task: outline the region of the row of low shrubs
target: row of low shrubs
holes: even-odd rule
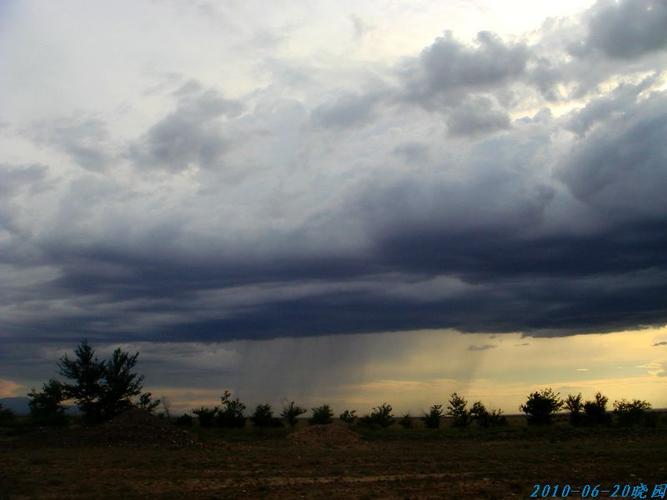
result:
[[[640,425],[647,426],[655,426],[657,422],[657,414],[652,411],[651,404],[646,401],[637,399],[629,401],[625,399],[618,400],[613,403],[613,413],[607,410],[608,398],[598,391],[592,400],[584,401],[581,394],[570,394],[564,399],[550,388],[545,389],[531,393],[526,402],[519,407],[526,415],[530,424],[548,425],[552,423],[554,415],[562,409],[568,410],[570,423],[575,426],[611,425],[613,414],[618,424],[624,426]]]
[[[618,400],[613,403],[613,412],[607,411],[608,398],[598,392],[592,400],[584,401],[581,394],[570,394],[564,399],[549,387],[530,394],[520,409],[527,417],[528,423],[532,425],[547,425],[552,423],[555,415],[563,409],[569,410],[569,423],[576,426],[610,425],[614,415],[618,424],[624,426],[640,425],[653,427],[657,422],[657,414],[652,411],[650,403],[642,400]],[[420,417],[425,427],[433,429],[439,428],[444,417],[449,417],[453,427],[467,427],[473,423],[482,428],[506,425],[506,418],[499,409],[487,409],[481,401],[474,402],[469,408],[468,402],[460,394],[452,393],[445,410],[441,404],[435,404]],[[244,427],[246,420],[244,413],[246,406],[237,398],[233,399],[226,390],[221,399],[221,405],[213,408],[203,408],[193,411],[202,427]],[[349,425],[359,425],[371,427],[388,427],[396,422],[404,428],[412,428],[416,419],[408,413],[397,419],[390,404],[382,403],[365,416],[357,417],[355,410],[345,409],[338,418]],[[275,417],[270,404],[259,404],[249,419],[257,427],[271,427],[282,426],[284,421],[292,428],[300,416],[306,413],[306,409],[291,402],[281,410],[280,418]],[[328,404],[312,408],[312,415],[307,421],[311,424],[330,424],[334,418],[334,413]],[[190,415],[184,415],[176,421],[183,425],[192,425],[195,419]]]
[[[469,410],[467,400],[456,393],[452,393],[446,411],[441,404],[434,404],[421,418],[426,428],[436,429],[440,427],[443,417],[452,417],[454,426],[465,427],[474,422],[481,427],[504,425],[506,421],[500,410],[489,410],[479,401],[475,402]],[[246,422],[245,411],[246,405],[237,398],[232,398],[230,391],[225,391],[221,398],[221,404],[212,408],[202,407],[191,412],[197,417],[199,425],[203,427],[214,427],[237,428],[244,427]],[[397,419],[393,414],[393,409],[391,405],[384,403],[372,409],[369,414],[358,417],[355,410],[346,409],[337,418],[349,425],[360,425],[370,427],[388,427],[398,420],[398,424],[406,428],[412,427],[415,419],[408,413]],[[273,410],[270,404],[259,404],[249,419],[257,427],[281,427],[284,421],[290,428],[295,426],[299,417],[307,413],[306,409],[299,406],[293,401],[283,408],[279,418],[274,416]],[[334,413],[331,407],[327,404],[313,408],[308,423],[315,425],[325,425],[333,422]],[[193,425],[195,420],[192,415],[185,414],[176,420],[177,424],[185,426]]]

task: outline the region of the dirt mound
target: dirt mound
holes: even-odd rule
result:
[[[346,448],[358,448],[364,446],[364,444],[358,435],[345,426],[334,423],[327,425],[313,425],[299,431],[294,432],[288,435],[288,439],[299,445],[315,447]]]
[[[196,436],[187,431],[179,429],[166,419],[152,415],[141,409],[132,409],[121,414],[109,421],[99,426],[81,430],[79,437],[83,444],[110,446],[150,447],[186,447],[198,445]]]

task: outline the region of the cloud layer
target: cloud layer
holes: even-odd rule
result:
[[[0,142],[8,152],[0,165],[0,342],[74,341],[84,336],[103,342],[232,340],[448,327],[467,332],[522,332],[532,336],[611,331],[667,323],[667,93],[662,73],[667,61],[666,4],[658,0],[599,2],[577,17],[550,19],[538,31],[511,39],[483,30],[470,43],[447,31],[419,51],[388,60],[337,59],[323,53],[311,58],[283,49],[296,27],[269,28],[248,34],[218,11],[216,17],[202,6],[183,15],[183,26],[218,19],[243,47],[230,68],[215,51],[205,59],[223,74],[209,79],[183,62],[171,72],[129,68],[117,81],[138,82],[143,94],[125,90],[122,99],[109,95],[98,110],[87,105],[65,114],[47,107],[32,114],[13,106],[1,117]],[[359,17],[350,27],[352,48],[374,34],[369,24],[359,36]],[[153,60],[151,41],[161,33],[148,32],[135,53]],[[188,7],[159,4],[160,13]],[[225,82],[225,72],[238,72],[238,80]],[[193,30],[192,44],[202,41]],[[472,351],[491,347],[470,345]]]

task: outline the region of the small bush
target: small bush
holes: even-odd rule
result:
[[[197,416],[200,427],[213,427],[216,423],[216,418],[219,411],[219,407],[211,408],[201,407],[192,411]]]
[[[291,401],[288,405],[283,408],[281,415],[287,422],[290,427],[294,427],[297,422],[297,418],[301,415],[305,414],[307,411],[306,409],[296,405],[294,401]]]
[[[189,414],[184,414],[176,418],[174,423],[178,426],[183,427],[192,427],[194,422],[194,418]]]
[[[364,416],[360,421],[365,425],[370,426],[389,427],[394,422],[394,418],[392,414],[393,407],[385,402],[379,406],[374,408],[369,415]]]
[[[585,415],[585,422],[590,425],[594,425],[609,424],[611,421],[611,416],[607,413],[606,408],[608,400],[609,399],[599,392],[595,394],[595,399],[591,401],[586,401],[583,406]]]
[[[506,425],[506,419],[501,410],[500,409],[496,409],[489,411],[486,408],[480,401],[476,401],[473,405],[470,411],[470,418],[474,421],[481,427],[486,428],[494,426]]]
[[[283,426],[279,419],[275,418],[273,415],[273,411],[270,404],[261,404],[257,406],[254,413],[250,418],[254,425],[258,427],[276,427]]]
[[[576,394],[578,395],[569,394],[565,400],[564,405],[568,410],[570,412],[569,417],[570,423],[573,425],[580,425],[583,420],[583,410],[584,406],[581,393]]]
[[[240,428],[245,426],[245,417],[243,413],[246,407],[238,398],[232,399],[231,393],[226,389],[221,397],[221,405],[216,416],[217,423],[220,427],[233,428]]]
[[[332,410],[329,405],[325,405],[327,404],[318,407],[312,408],[312,416],[308,422],[312,425],[319,425],[330,424],[334,415]]]
[[[436,429],[440,427],[441,419],[443,415],[442,405],[434,404],[430,409],[428,413],[425,413],[422,418],[427,428]]]
[[[140,395],[137,403],[137,407],[142,409],[150,414],[152,414],[157,407],[163,403],[161,399],[154,400],[152,397],[152,393],[146,392]],[[169,412],[167,408],[165,411],[167,418],[169,417]]]
[[[553,415],[562,407],[564,403],[560,398],[560,394],[555,392],[550,388],[546,388],[541,391],[534,392],[529,395],[526,402],[520,406],[520,410],[526,414],[529,424],[544,425],[551,424]]]
[[[339,419],[345,423],[349,425],[351,425],[355,423],[357,419],[356,412],[355,410],[348,410],[346,409],[339,415]]]
[[[413,427],[413,420],[409,413],[405,413],[399,420],[399,425],[405,429],[408,429]]]
[[[68,419],[64,413],[64,409],[62,402],[66,399],[65,390],[65,386],[57,380],[52,379],[42,385],[42,389],[39,393],[33,388],[28,395],[30,399],[29,404],[31,418],[36,424],[50,426],[64,425],[68,423]]]
[[[467,401],[455,392],[450,395],[449,403],[446,414],[453,417],[453,426],[458,427],[467,427],[471,421],[471,416],[467,408]]]
[[[651,426],[655,425],[656,419],[655,415],[651,411],[651,404],[646,401],[635,399],[636,400],[628,401],[623,399],[614,402],[614,412],[618,419],[618,423],[623,426],[640,425],[646,425]]]

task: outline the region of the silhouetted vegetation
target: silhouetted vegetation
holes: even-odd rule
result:
[[[605,425],[611,423],[611,416],[606,409],[608,398],[598,392],[595,395],[593,400],[587,401],[583,404],[586,425]]]
[[[197,416],[200,427],[213,427],[216,423],[216,418],[220,407],[216,407],[212,408],[201,407],[192,411]]]
[[[239,428],[245,426],[245,419],[244,412],[247,406],[237,398],[232,399],[231,391],[225,390],[221,398],[221,406],[218,411],[216,418],[217,425],[221,427],[232,428]]]
[[[571,424],[576,426],[581,424],[583,421],[583,411],[584,405],[581,393],[575,394],[577,395],[569,394],[564,401],[564,406],[569,412],[569,420]]]
[[[268,404],[261,404],[257,406],[253,414],[250,418],[254,425],[258,427],[278,427],[282,426],[282,422],[277,418],[273,417],[273,411],[271,405],[267,403]]]
[[[393,424],[394,418],[392,413],[393,409],[391,405],[384,403],[372,409],[371,413],[361,418],[359,423],[369,426],[387,427]]]
[[[453,418],[453,425],[457,427],[467,427],[471,421],[471,416],[467,408],[467,401],[455,392],[450,395],[449,403],[446,414]]]
[[[331,424],[334,413],[329,405],[326,404],[318,407],[312,408],[312,415],[308,422],[312,425],[316,425]]]
[[[177,425],[181,427],[192,427],[194,423],[194,418],[189,414],[183,414],[175,419],[174,422]]]
[[[296,425],[298,417],[306,413],[307,411],[306,409],[299,406],[292,400],[288,405],[283,408],[281,415],[287,422],[290,427],[294,427]]]
[[[440,427],[441,419],[443,415],[442,405],[438,404],[433,404],[430,409],[428,413],[425,413],[422,419],[424,423],[427,428],[435,429]]]
[[[356,412],[355,410],[350,410],[346,409],[339,415],[339,419],[345,423],[349,425],[351,425],[355,423],[357,419]]]
[[[552,423],[553,415],[562,407],[564,403],[560,398],[560,394],[555,392],[550,388],[546,388],[541,391],[534,392],[529,395],[526,402],[520,406],[520,410],[525,413],[529,424],[544,425]]]
[[[30,399],[29,405],[30,413],[33,422],[39,425],[64,425],[69,421],[64,413],[65,408],[62,403],[66,398],[64,385],[56,380],[52,379],[42,385],[42,389],[39,393],[33,388],[28,395]]]
[[[152,393],[148,392],[141,394],[137,403],[138,407],[151,414],[153,413],[155,409],[163,402],[164,413],[164,417],[165,415],[168,419],[170,416],[168,407],[161,399],[155,400],[152,399]]]
[[[505,425],[507,420],[500,409],[487,410],[481,401],[477,401],[473,405],[470,411],[471,420],[476,422],[481,427],[486,428],[494,426]]]
[[[119,349],[114,350],[110,358],[106,360],[98,360],[94,350],[84,339],[75,349],[75,358],[70,358],[66,355],[60,359],[58,365],[60,374],[71,382],[62,382],[62,394],[64,398],[73,400],[88,422],[97,422],[107,420],[130,408],[140,404],[147,408],[152,405],[150,394],[141,394],[144,378],[133,371],[140,353],[132,355]],[[133,399],[141,395],[139,403]]]
[[[646,401],[636,399],[631,401],[623,399],[614,402],[614,412],[618,419],[619,424],[623,426],[641,425],[654,426],[657,420],[656,415],[650,412],[652,406]]]

